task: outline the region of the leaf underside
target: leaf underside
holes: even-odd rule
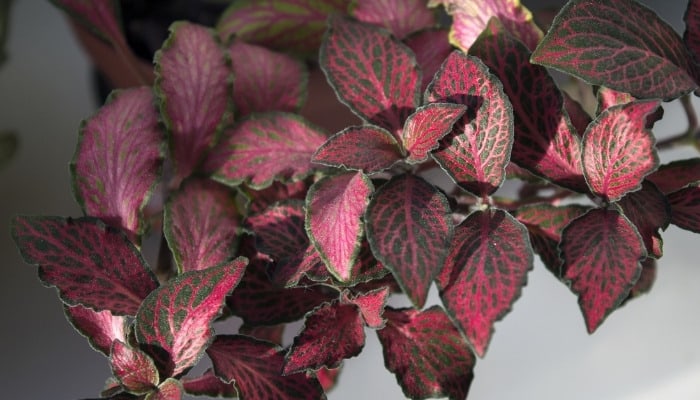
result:
[[[106,310],[98,312],[86,307],[79,305],[75,306],[65,306],[64,310],[67,318],[77,331],[89,341],[91,347],[105,355],[109,356],[112,344],[116,340],[126,341],[126,321],[124,316],[114,316],[110,311]]]
[[[685,188],[672,193],[667,196],[672,210],[671,215],[671,222],[675,225],[679,227],[696,233],[700,233],[700,184],[696,182]]]

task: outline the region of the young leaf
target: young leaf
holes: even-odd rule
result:
[[[57,217],[41,217],[19,216],[12,220],[12,236],[25,261],[39,267],[39,278],[45,285],[57,287],[62,300],[69,305],[80,304],[98,311],[109,310],[115,315],[135,315],[141,303],[159,284],[139,252],[122,232],[114,228],[106,226],[99,220],[89,217],[76,219]]]
[[[227,185],[234,186],[244,182],[254,189],[262,189],[271,185],[274,179],[283,182],[300,180],[312,173],[311,156],[325,141],[326,137],[319,128],[312,125],[300,116],[282,112],[271,112],[252,115],[225,131],[221,141],[208,156],[205,169],[214,173],[213,178]]]
[[[461,400],[466,399],[473,376],[473,370],[476,360],[466,341],[443,310],[436,305],[424,311],[409,309],[395,309],[388,307],[385,311],[387,326],[376,332],[383,347],[383,353],[387,369],[395,374],[405,396],[415,399],[446,397],[452,400]]]
[[[365,217],[368,241],[374,255],[394,276],[415,307],[422,308],[425,302],[430,284],[443,268],[444,260],[453,235],[453,224],[447,199],[439,190],[421,178],[410,174],[405,174],[396,177],[378,189],[368,207]]]
[[[158,180],[163,157],[161,153],[162,134],[158,126],[158,116],[153,103],[153,94],[149,88],[142,87],[112,93],[103,107],[94,115],[82,124],[78,144],[70,166],[73,182],[74,194],[84,213],[101,219],[111,225],[126,230],[133,241],[146,227],[141,212]]]
[[[172,378],[168,378],[159,385],[156,391],[151,392],[145,396],[145,400],[177,400],[181,399],[184,394],[184,389],[179,379]]]
[[[70,306],[65,305],[64,311],[68,320],[79,333],[87,339],[91,347],[96,350],[109,357],[111,350],[112,343],[116,340],[126,341],[126,335],[125,329],[126,325],[125,317],[113,315],[110,311],[106,310],[98,312],[86,307],[80,305]]]
[[[291,347],[285,357],[285,364],[282,372],[286,375],[309,370],[317,370],[322,367],[333,368],[340,366],[342,360],[356,356],[361,352],[365,341],[362,319],[358,307],[353,304],[344,304],[337,301],[323,305],[307,315],[302,331],[295,338]]]
[[[233,96],[235,111],[238,117],[248,115],[254,112],[280,111],[299,112],[306,99],[306,88],[308,81],[308,71],[302,62],[282,53],[275,52],[264,47],[248,44],[236,39],[228,48],[235,77]]]
[[[103,40],[115,46],[126,45],[126,40],[122,33],[119,18],[119,2],[115,0],[95,0],[91,1],[77,0],[51,0],[52,3],[64,10],[76,20],[87,28]]]
[[[312,156],[312,162],[328,166],[341,167],[350,170],[358,170],[369,174],[387,169],[403,157],[399,143],[395,137],[388,131],[377,126],[365,125],[348,127],[329,138]]]
[[[645,178],[654,183],[661,192],[668,194],[679,190],[694,182],[700,182],[700,158],[691,158],[693,159],[680,160],[662,165],[655,171]]]
[[[679,227],[693,232],[700,233],[700,182],[696,182],[680,190],[674,192],[667,195],[672,210],[671,219],[672,223]]]
[[[221,16],[217,24],[217,30],[225,42],[234,36],[238,39],[250,43],[257,44],[280,51],[291,51],[305,56],[316,57],[326,25],[326,20],[331,13],[346,13],[351,0],[240,0],[232,3]]]
[[[526,284],[528,271],[532,269],[533,261],[532,251],[526,228],[506,212],[501,210],[475,211],[455,229],[455,236],[442,273],[437,277],[437,281],[441,299],[449,314],[465,334],[476,354],[483,358],[493,331],[493,325],[510,311],[512,305],[519,296],[522,288]]]
[[[400,1],[392,0],[355,0],[351,14],[360,21],[381,26],[387,29],[397,38],[403,39],[411,33],[427,28],[435,26],[436,22],[435,13],[427,8],[425,0],[404,0]]]
[[[683,42],[676,32],[653,11],[633,0],[619,0],[612,2],[604,0],[572,0],[565,5],[555,19],[549,31],[532,55],[532,62],[560,70],[580,78],[591,84],[605,86],[619,91],[626,92],[637,98],[660,98],[671,100],[689,92],[698,87],[692,77],[691,61]]]
[[[239,396],[233,383],[225,383],[215,375],[212,369],[207,369],[202,375],[194,378],[186,377],[181,379],[184,391],[189,394],[195,396],[221,397],[226,398],[234,398]]]
[[[469,111],[455,125],[452,133],[443,139],[440,149],[433,154],[434,158],[459,186],[479,196],[488,196],[498,189],[505,178],[505,168],[509,161],[513,144],[513,114],[510,102],[504,93],[500,82],[480,60],[455,50],[445,61],[427,90],[428,101],[447,101],[466,105]]]
[[[584,315],[588,332],[593,333],[608,315],[617,308],[627,296],[639,277],[641,269],[640,261],[647,257],[643,241],[630,221],[616,210],[594,209],[573,221],[563,230],[560,246],[562,257],[564,261],[562,268],[562,278],[569,282],[572,291],[579,296],[579,304]]]
[[[616,201],[626,193],[640,189],[644,177],[658,167],[658,158],[655,147],[655,140],[651,132],[645,128],[645,117],[651,114],[658,106],[658,101],[641,101],[608,108],[595,119],[589,126],[584,135],[583,142],[583,161],[586,180],[593,193],[609,201]]]
[[[659,258],[663,255],[662,246],[663,242],[658,230],[661,229],[665,230],[671,221],[671,207],[666,197],[651,182],[643,181],[641,190],[626,194],[618,203],[624,214],[637,229],[644,242],[648,256],[655,258]]]
[[[382,329],[385,325],[385,320],[382,316],[390,291],[388,287],[385,287],[368,292],[356,295],[352,295],[347,291],[341,292],[341,300],[343,303],[356,305],[359,309],[366,325],[371,328],[376,329]]]
[[[184,272],[203,269],[217,265],[233,257],[240,221],[240,217],[235,205],[232,192],[227,188],[211,180],[193,179],[184,182],[178,191],[174,192],[165,206],[164,213],[163,230],[179,272]]]
[[[115,340],[112,345],[110,359],[111,368],[114,375],[125,389],[132,394],[145,394],[151,391],[157,387],[160,380],[158,371],[152,359],[145,353],[137,348],[133,348],[119,340]]]
[[[145,299],[136,316],[135,333],[138,342],[150,349],[158,349],[167,352],[168,360],[158,360],[163,362],[167,376],[176,376],[187,370],[197,362],[210,342],[213,333],[211,325],[220,312],[225,298],[236,286],[242,278],[248,260],[240,257],[207,269],[183,273],[155,291]]]
[[[430,152],[437,148],[440,140],[451,131],[454,124],[465,112],[467,108],[463,105],[459,104],[443,103],[431,103],[416,109],[414,113],[409,116],[400,135],[402,141],[403,147],[407,153],[406,161],[411,164],[418,164],[424,162],[428,159]]]
[[[395,133],[401,129],[406,118],[419,103],[421,75],[412,51],[386,31],[377,27],[337,16],[331,18],[320,52],[320,64],[329,82],[336,92],[340,101],[347,105],[354,113],[364,120]]]
[[[408,36],[404,42],[413,52],[422,73],[421,93],[423,93],[431,81],[443,62],[453,50],[453,48],[448,39],[448,31],[443,29],[427,29]]]
[[[348,281],[353,275],[352,269],[355,264],[364,232],[364,224],[362,219],[374,188],[370,180],[363,173],[349,173],[325,178],[318,181],[308,191],[306,203],[305,229],[311,242],[330,272],[341,281]]]
[[[310,377],[303,373],[288,375],[282,375],[284,360],[283,349],[271,343],[240,335],[217,336],[211,346],[207,349],[207,353],[212,360],[216,375],[228,382],[235,381],[241,400],[254,399],[258,400],[293,399],[325,399],[326,397],[320,384],[315,377]]]
[[[205,153],[213,143],[224,122],[231,92],[231,74],[226,55],[210,30],[202,26],[186,22],[176,22],[170,28],[170,36],[155,56],[156,81],[155,86],[161,109],[161,114],[169,136],[169,143],[175,169],[177,183],[191,174],[201,161]]]
[[[578,136],[563,108],[563,101],[560,91],[546,69],[529,63],[530,52],[525,46],[509,34],[498,20],[492,19],[486,29],[469,49],[469,54],[479,57],[502,82],[504,91],[512,103],[514,117],[514,140],[511,157],[513,162],[535,174],[561,186],[583,193],[588,191],[583,175],[583,168],[581,164],[581,144]]]

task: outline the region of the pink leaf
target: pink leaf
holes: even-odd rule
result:
[[[125,329],[126,323],[124,316],[114,316],[110,311],[106,310],[98,312],[80,305],[70,307],[65,305],[64,310],[68,320],[81,335],[85,336],[89,342],[91,347],[105,355],[109,356],[112,344],[116,340],[126,341],[126,335]]]
[[[184,394],[184,390],[182,384],[179,379],[168,378],[159,385],[156,391],[150,393],[146,396],[144,400],[177,400],[181,399]]]
[[[240,221],[240,217],[234,203],[233,194],[228,188],[209,180],[194,179],[185,181],[165,205],[164,222],[164,233],[178,269],[179,273],[195,270],[200,270],[217,265],[233,257]]]
[[[437,279],[441,299],[451,317],[456,321],[458,326],[465,334],[476,354],[483,358],[493,332],[493,325],[508,313],[527,281],[527,274],[533,264],[532,250],[525,227],[503,210],[475,211],[455,229],[455,236],[443,270]]]
[[[407,37],[404,41],[407,46],[414,52],[417,62],[422,72],[421,94],[423,93],[431,81],[443,62],[453,50],[453,48],[448,39],[448,31],[441,29],[429,29],[418,32]]]
[[[665,230],[671,221],[671,207],[666,197],[651,183],[644,181],[641,190],[626,194],[618,203],[624,214],[637,229],[644,242],[648,256],[655,258],[659,258],[663,255],[662,246],[663,242],[659,232],[659,228]]]
[[[637,99],[628,93],[618,91],[605,87],[599,87],[596,93],[596,96],[598,100],[598,104],[596,112],[597,116],[606,109],[616,105],[620,105],[630,103],[639,99]],[[646,118],[646,128],[651,129],[655,123],[663,117],[663,108],[659,107],[656,111],[650,114]]]
[[[331,18],[325,38],[320,50],[320,64],[329,82],[336,92],[340,100],[362,119],[386,129],[394,134],[401,129],[406,118],[420,102],[420,72],[412,51],[384,30],[377,27],[336,16]]]
[[[205,153],[213,143],[217,133],[224,124],[231,91],[231,72],[224,52],[210,30],[202,26],[186,22],[177,22],[170,27],[170,36],[155,56],[156,72],[156,90],[161,106],[161,113],[170,138],[170,147],[176,172],[176,183],[190,175],[202,160]]]
[[[424,311],[409,309],[393,309],[389,307],[384,311],[388,322],[385,328],[376,332],[383,347],[383,353],[387,369],[395,374],[405,396],[416,399],[447,397],[451,399],[466,399],[473,376],[473,370],[476,360],[466,341],[443,310],[436,305]]]
[[[692,183],[700,181],[700,158],[691,158],[693,159],[680,160],[672,162],[668,164],[661,165],[658,169],[645,178],[655,184],[665,195],[679,190]]]
[[[284,364],[283,350],[274,344],[239,335],[229,335],[225,336],[217,336],[211,346],[206,351],[212,360],[216,375],[229,382],[235,381],[241,399],[273,400],[278,399],[326,399],[322,388],[316,377],[310,377],[303,373],[288,375],[283,375],[282,371]]]
[[[169,281],[145,299],[136,316],[135,334],[139,343],[153,350],[158,349],[166,352],[168,359],[162,361],[168,376],[176,376],[193,366],[203,354],[213,335],[211,324],[220,313],[226,297],[240,281],[246,268],[247,259],[240,257],[234,260],[202,270],[186,272]]]
[[[594,209],[575,220],[564,229],[560,246],[564,263],[562,267],[562,278],[569,282],[572,291],[579,296],[579,303],[585,319],[588,332],[593,333],[607,316],[618,307],[627,296],[639,277],[641,269],[640,263],[646,256],[643,241],[630,221],[616,210]]]
[[[433,12],[426,7],[426,0],[358,0],[353,3],[352,15],[359,20],[365,22],[381,26],[387,29],[397,38],[403,39],[411,33],[427,28],[435,26],[437,21]]]
[[[343,366],[333,369],[322,368],[315,372],[315,375],[322,387],[325,392],[328,392],[335,387],[340,373]]]
[[[696,182],[680,190],[674,192],[667,195],[672,210],[671,219],[672,223],[679,227],[693,232],[700,233],[700,183]]]
[[[275,52],[264,47],[248,44],[236,39],[228,48],[230,55],[235,78],[233,97],[236,115],[240,117],[254,112],[275,111],[281,111],[298,112],[306,100],[306,87],[308,80],[308,72],[304,64],[300,61],[282,53]]]
[[[425,302],[430,284],[443,267],[444,261],[453,233],[453,227],[449,204],[441,192],[423,179],[413,175],[405,174],[393,179],[378,189],[368,207],[365,217],[368,240],[373,253],[384,266],[392,272],[402,289],[417,308],[422,308]]]
[[[352,304],[356,305],[359,309],[366,325],[371,328],[376,329],[382,329],[385,325],[385,320],[382,315],[390,292],[388,286],[368,292],[356,295],[352,295],[347,291],[341,292],[341,299],[343,303]]]
[[[353,275],[352,269],[359,253],[361,240],[364,233],[364,225],[362,219],[374,187],[369,179],[361,173],[350,173],[325,178],[318,181],[311,187],[307,195],[306,207],[305,228],[311,242],[317,250],[331,273],[341,281],[348,281]]]
[[[583,156],[584,170],[587,182],[593,193],[610,201],[618,200],[627,192],[638,190],[644,177],[658,167],[658,158],[655,148],[655,140],[651,132],[645,128],[645,117],[653,112],[659,106],[657,101],[643,101],[609,108],[599,115],[591,124],[584,135],[583,144]]]
[[[137,348],[133,348],[119,340],[115,340],[112,345],[110,360],[111,368],[114,375],[125,389],[134,394],[145,394],[151,391],[157,387],[160,380],[158,371],[152,359],[145,353]]]
[[[126,45],[126,41],[121,30],[118,14],[120,5],[118,1],[114,0],[95,0],[91,1],[77,0],[52,0],[50,1],[67,12],[78,22],[82,24],[105,41],[115,46]]]
[[[153,96],[149,88],[142,87],[113,93],[102,108],[82,125],[78,144],[71,165],[71,169],[75,195],[85,214],[97,217],[114,226],[126,230],[133,241],[147,226],[141,212],[158,180],[163,157],[161,153],[162,134],[158,126],[158,116],[153,104]]]
[[[439,144],[439,140],[449,133],[455,123],[465,112],[467,108],[463,105],[459,104],[443,103],[431,103],[416,109],[414,113],[409,116],[400,135],[404,148],[408,154],[405,160],[411,164],[416,164],[424,162],[428,159],[430,152],[436,149]]]
[[[233,398],[239,396],[233,383],[225,383],[215,375],[212,369],[207,369],[203,375],[194,378],[186,377],[181,379],[184,391],[190,395],[199,396],[219,397],[228,398]]]
[[[12,220],[12,235],[25,261],[39,267],[39,279],[48,286],[56,286],[64,302],[70,305],[80,304],[98,311],[108,310],[117,315],[135,315],[141,303],[159,284],[139,252],[121,231],[104,225],[101,221],[88,217],[76,219],[56,217],[39,217],[19,216]]]
[[[344,359],[356,356],[361,352],[365,341],[362,319],[358,307],[353,304],[343,304],[336,301],[331,303],[323,305],[309,314],[306,318],[304,326],[299,335],[295,337],[292,345],[285,358],[283,373],[287,375],[308,370],[317,370],[322,367],[335,368],[339,366]]]
[[[252,189],[262,189],[271,185],[274,180],[283,182],[300,180],[312,173],[311,156],[327,139],[318,127],[313,126],[298,115],[280,112],[271,112],[250,116],[233,127],[225,131],[221,141],[208,157],[205,169],[214,173],[214,179],[231,186],[246,182]]]
[[[331,137],[313,154],[312,162],[328,166],[341,167],[351,170],[359,170],[369,174],[387,169],[402,158],[401,148],[396,138],[389,132],[382,128],[370,125],[349,127]]]
[[[455,125],[451,134],[445,137],[439,150],[434,153],[434,158],[458,185],[477,195],[488,196],[498,189],[505,178],[505,169],[509,161],[513,144],[513,116],[512,107],[498,79],[490,73],[487,67],[476,58],[455,50],[445,61],[427,90],[429,101],[448,101],[466,105],[469,111]]]

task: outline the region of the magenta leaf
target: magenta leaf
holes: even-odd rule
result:
[[[336,16],[330,19],[328,30],[320,50],[320,65],[327,77],[328,81],[335,90],[340,100],[362,119],[386,129],[394,134],[401,129],[406,118],[419,103],[421,74],[414,56],[411,50],[384,30],[374,26],[354,21],[348,18]]]
[[[240,221],[240,217],[235,205],[232,192],[227,188],[210,180],[193,179],[184,181],[179,190],[174,193],[165,206],[163,228],[179,273],[203,269],[217,265],[233,257]]]
[[[244,258],[239,258],[202,270],[186,272],[169,281],[151,294],[145,299],[136,316],[135,334],[139,343],[155,351],[166,351],[168,360],[158,360],[163,362],[167,376],[176,376],[193,366],[203,354],[213,335],[211,324],[220,313],[226,296],[234,289],[243,276],[248,260]]]
[[[338,279],[342,281],[349,281],[353,275],[352,269],[355,264],[364,232],[364,225],[362,218],[368,205],[370,196],[374,190],[372,183],[363,173],[349,173],[328,177],[317,181],[308,191],[306,205],[305,228],[309,238],[330,272]]]
[[[205,27],[187,22],[179,22],[171,25],[169,37],[155,56],[156,81],[155,86],[161,109],[161,114],[169,135],[169,144],[176,173],[176,183],[190,175],[202,160],[205,153],[213,143],[225,120],[231,92],[231,71],[224,52],[210,30]]]
[[[64,310],[68,320],[81,335],[85,336],[93,349],[100,352],[106,356],[110,355],[112,343],[116,340],[126,341],[126,322],[125,317],[113,315],[110,311],[106,310],[98,312],[86,307],[79,305],[74,306],[65,306]]]
[[[335,386],[343,366],[336,368],[332,369],[322,368],[315,372],[315,375],[321,385],[323,389],[326,393],[335,387]]]
[[[350,170],[359,170],[369,174],[387,169],[403,157],[399,143],[391,133],[380,127],[369,125],[348,127],[330,138],[313,154],[312,162],[328,166],[341,167]]]
[[[444,262],[453,234],[453,226],[450,207],[446,198],[439,190],[421,178],[413,175],[405,174],[394,178],[379,188],[370,202],[365,217],[368,240],[374,256],[390,271],[416,308],[422,308],[425,302],[430,284],[443,268]]]
[[[596,91],[596,95],[598,102],[596,113],[597,116],[606,109],[616,105],[620,105],[629,103],[638,100],[628,93],[618,91],[605,87],[601,87]],[[663,117],[664,110],[660,106],[656,111],[646,116],[646,128],[651,129],[655,123]]]
[[[237,117],[248,115],[253,112],[276,111],[298,112],[306,100],[306,87],[308,80],[308,72],[304,64],[300,61],[282,53],[275,52],[264,47],[248,44],[236,39],[229,47],[235,79],[233,98],[235,110]]]
[[[326,26],[326,20],[331,13],[346,13],[349,7],[351,0],[243,0],[233,2],[224,13],[217,24],[217,30],[222,38],[227,42],[233,36],[245,42],[257,44],[280,51],[289,51],[316,58]]]
[[[397,38],[403,39],[411,33],[427,28],[435,26],[436,22],[435,13],[427,8],[425,0],[357,0],[353,2],[352,16],[361,21],[372,24],[382,26],[388,30]]]
[[[648,256],[655,258],[659,258],[663,255],[662,246],[663,242],[658,229],[665,230],[671,221],[671,207],[666,197],[651,183],[644,181],[640,190],[626,194],[618,203],[624,214],[637,229],[644,242]]]
[[[215,375],[212,369],[207,369],[203,375],[194,378],[186,377],[181,379],[183,387],[186,393],[196,396],[222,397],[225,398],[234,398],[238,396],[237,391],[233,383],[225,383]]]
[[[589,126],[584,135],[583,142],[583,155],[584,171],[587,183],[594,194],[610,201],[616,201],[626,193],[637,190],[641,187],[642,179],[658,167],[658,161],[653,134],[645,128],[645,118],[657,109],[659,103],[655,101],[641,101],[608,108],[595,119]]]
[[[580,140],[568,116],[563,110],[564,103],[560,91],[546,69],[529,63],[530,52],[525,46],[509,34],[498,20],[493,19],[479,38],[469,49],[469,54],[479,57],[502,82],[504,91],[512,103],[514,117],[514,140],[511,157],[512,161],[536,175],[578,192],[588,192],[583,175]]]
[[[594,209],[570,223],[563,231],[560,247],[563,260],[562,278],[569,282],[572,291],[579,296],[579,303],[585,319],[588,332],[593,333],[608,315],[617,308],[628,295],[639,277],[641,269],[640,261],[646,258],[644,243],[632,223],[617,210]]]
[[[250,116],[224,132],[221,142],[212,151],[207,160],[205,169],[214,173],[213,178],[227,185],[236,186],[244,182],[254,189],[262,189],[271,185],[274,180],[283,182],[300,180],[312,173],[311,156],[325,141],[326,137],[319,128],[315,127],[298,115],[281,112],[270,112]]]
[[[157,390],[150,393],[146,396],[144,400],[177,400],[181,399],[184,394],[184,389],[179,379],[169,378],[164,381],[158,386]]]
[[[145,353],[137,348],[133,348],[119,340],[115,340],[112,345],[110,359],[111,368],[114,375],[125,389],[132,394],[145,394],[151,391],[157,387],[160,380],[158,371],[153,360]]]
[[[103,40],[115,46],[119,46],[126,45],[126,40],[123,35],[120,27],[119,14],[119,1],[115,0],[96,0],[92,1],[76,0],[51,0],[52,3],[64,10],[78,22],[82,24]]]
[[[655,184],[662,193],[668,194],[679,190],[694,182],[700,182],[700,158],[691,158],[693,159],[680,160],[662,165],[655,171],[645,178]]]
[[[443,62],[453,50],[453,48],[448,39],[448,31],[441,29],[427,29],[408,36],[404,41],[407,46],[413,51],[418,64],[422,72],[421,94],[423,93],[431,81]]]
[[[633,0],[620,0],[612,2],[604,0],[572,0],[565,5],[555,19],[549,31],[532,55],[532,62],[563,71],[581,78],[591,84],[604,86],[627,93],[638,98],[662,98],[669,101],[693,90],[697,86],[692,77],[691,60],[683,42],[676,32],[653,11]]]
[[[525,227],[509,214],[501,210],[486,210],[473,213],[455,229],[455,236],[443,270],[437,279],[441,299],[451,317],[465,334],[476,354],[483,358],[493,332],[493,325],[508,313],[526,283],[528,271],[532,269],[533,261],[532,250]]]
[[[671,222],[680,228],[694,232],[700,233],[700,182],[695,182],[680,190],[674,192],[667,195],[672,211],[671,218]]]
[[[455,50],[445,61],[427,90],[429,101],[448,101],[466,105],[469,110],[459,122],[455,123],[452,133],[443,139],[441,148],[432,155],[440,165],[453,179],[457,184],[475,194],[485,196],[492,194],[501,184],[505,178],[505,168],[509,161],[513,144],[513,116],[511,104],[504,93],[500,81],[490,73],[487,67],[476,58]]]
[[[430,152],[436,149],[439,144],[439,140],[449,133],[455,123],[465,112],[467,107],[461,104],[441,103],[431,103],[416,109],[414,113],[409,116],[400,135],[403,147],[407,153],[406,161],[411,164],[416,164],[424,162],[428,159]]]
[[[476,360],[466,341],[443,310],[436,305],[424,311],[409,309],[395,309],[388,307],[385,311],[387,325],[376,333],[382,345],[386,368],[395,374],[405,396],[415,399],[446,397],[452,400],[466,399],[473,376],[473,370]]]
[[[12,235],[25,261],[39,267],[39,278],[45,285],[57,287],[64,302],[71,306],[80,304],[98,311],[108,310],[117,315],[135,315],[141,303],[158,285],[157,280],[138,251],[121,230],[106,226],[99,220],[89,217],[76,219],[57,217],[41,217],[19,216],[12,220]]]
[[[206,351],[212,360],[216,375],[228,382],[234,381],[239,391],[240,399],[272,400],[279,399],[325,399],[326,397],[320,384],[316,378],[303,373],[283,375],[284,358],[283,349],[271,343],[240,335],[217,336],[211,346]]]
[[[99,218],[111,225],[126,230],[133,241],[147,226],[141,212],[158,180],[163,157],[161,153],[162,134],[158,126],[158,116],[153,103],[153,95],[148,87],[113,92],[102,108],[82,125],[78,144],[71,165],[74,193],[85,214]]]
[[[307,315],[304,326],[295,339],[285,358],[283,373],[287,375],[308,370],[317,370],[322,367],[333,368],[340,366],[342,360],[356,356],[361,352],[365,341],[363,321],[357,306],[334,301],[323,305]]]
[[[686,25],[686,29],[684,33],[683,40],[688,49],[696,62],[700,61],[700,1],[694,0],[689,0],[687,8],[684,16],[684,20]]]
[[[341,299],[343,303],[356,305],[359,309],[365,324],[369,327],[375,329],[382,329],[385,325],[385,320],[382,316],[390,291],[388,287],[385,287],[368,292],[355,295],[353,295],[346,291],[341,292]]]

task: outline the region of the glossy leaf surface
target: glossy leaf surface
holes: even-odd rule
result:
[[[160,380],[158,371],[152,359],[145,353],[137,348],[133,348],[119,340],[114,340],[112,347],[110,361],[112,371],[114,375],[125,388],[130,392],[134,394],[144,394],[149,392],[156,388]]]
[[[637,229],[644,242],[648,256],[655,258],[659,258],[663,255],[662,246],[663,242],[658,229],[665,230],[671,221],[671,207],[665,196],[651,183],[644,181],[640,190],[635,192],[628,193],[618,202],[624,214]]]
[[[391,133],[380,127],[369,125],[349,127],[334,135],[327,141],[313,154],[312,162],[328,166],[341,167],[351,170],[358,170],[368,173],[378,172],[388,168],[402,158],[401,149],[398,141]]]
[[[533,264],[532,251],[526,228],[506,212],[501,210],[486,210],[473,213],[455,229],[455,236],[443,270],[437,279],[440,296],[448,312],[465,334],[476,354],[483,358],[493,331],[493,324],[502,318],[509,312],[514,301],[520,296],[521,290],[527,281],[527,274]]]
[[[404,174],[393,179],[379,188],[370,203],[365,217],[368,240],[374,255],[386,268],[392,272],[402,289],[417,308],[422,308],[425,302],[430,284],[443,268],[444,261],[453,233],[453,226],[448,202],[443,194],[423,179],[409,174]]]
[[[691,91],[697,86],[692,77],[692,69],[689,56],[683,42],[676,32],[653,11],[633,0],[620,0],[612,2],[603,0],[574,0],[567,3],[556,17],[549,31],[532,55],[533,62],[577,76],[594,85],[606,86],[619,91],[626,92],[637,98],[662,98],[669,101]]]
[[[415,110],[415,112],[409,116],[400,135],[403,147],[407,153],[406,161],[411,164],[416,164],[424,162],[428,159],[430,152],[438,148],[439,141],[452,130],[453,124],[463,115],[466,110],[465,105],[446,103],[430,103]]]
[[[421,93],[423,93],[431,81],[443,62],[453,50],[453,48],[448,39],[448,31],[443,29],[430,29],[418,32],[407,37],[404,42],[413,52],[415,56],[422,73]]]
[[[74,306],[65,306],[64,309],[67,319],[81,335],[85,336],[93,349],[100,352],[106,356],[109,356],[112,344],[116,340],[126,341],[126,322],[125,317],[113,315],[110,311],[106,310],[98,312],[86,307],[79,305]]]
[[[39,266],[39,278],[45,285],[57,287],[62,300],[70,305],[80,304],[98,311],[108,310],[117,315],[135,315],[137,310],[143,299],[157,287],[158,283],[138,251],[121,231],[104,225],[101,221],[88,217],[78,219],[55,217],[36,217],[20,216],[13,219],[11,227],[13,237],[25,261],[30,264]]]
[[[397,38],[402,39],[409,35],[410,33],[434,26],[436,23],[435,13],[427,8],[425,0],[406,0],[402,1],[388,0],[355,0],[353,6],[352,15],[360,21],[382,26],[388,30]]]
[[[645,178],[656,185],[664,194],[668,194],[677,191],[694,182],[700,182],[700,158],[691,158],[693,159],[680,160],[662,165],[655,171]]]
[[[625,217],[616,210],[594,209],[575,220],[564,229],[560,246],[562,257],[564,261],[562,268],[562,278],[570,283],[571,290],[579,296],[579,304],[583,313],[588,333],[595,331],[609,314],[616,309],[627,296],[639,277],[641,269],[640,263],[646,256],[644,243],[634,227]]]
[[[207,369],[202,375],[194,378],[186,377],[181,379],[183,387],[186,393],[196,396],[204,396],[215,397],[232,398],[237,397],[238,393],[233,383],[225,383],[215,375],[212,369]]]
[[[693,232],[700,233],[700,183],[696,182],[680,190],[673,192],[667,196],[672,209],[671,222],[675,225],[679,227]]]

